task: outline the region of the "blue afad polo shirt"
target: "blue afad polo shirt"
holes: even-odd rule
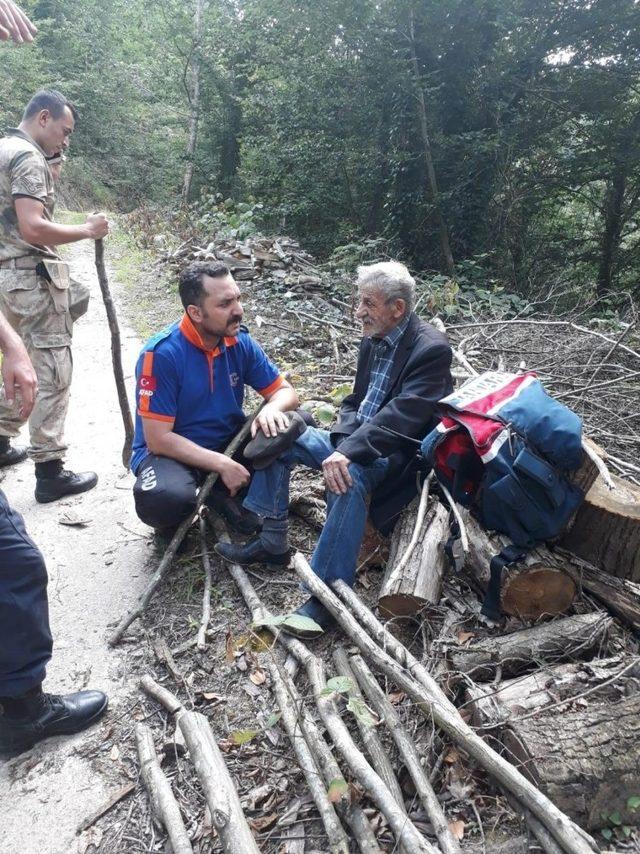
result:
[[[183,318],[155,335],[145,345],[136,365],[136,392],[137,410],[131,467],[134,474],[149,453],[144,437],[142,420],[147,418],[168,422],[174,432],[209,450],[222,451],[244,423],[243,403],[245,383],[266,398],[286,382],[262,349],[243,328],[236,337],[226,337],[213,351],[206,348],[187,314]]]

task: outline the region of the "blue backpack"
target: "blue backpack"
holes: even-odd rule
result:
[[[549,396],[533,373],[518,375],[495,372],[487,372],[472,379],[439,403],[442,419],[420,444],[422,454],[457,502],[473,509],[483,527],[506,534],[514,545],[504,549],[491,561],[491,580],[482,610],[489,618],[498,619],[502,567],[522,559],[527,550],[537,544],[558,537],[585,496],[583,492],[569,482],[565,474],[580,467],[583,458],[581,420],[575,413]]]

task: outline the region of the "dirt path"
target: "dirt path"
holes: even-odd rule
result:
[[[129,676],[125,652],[110,650],[106,643],[107,626],[122,615],[144,583],[149,531],[135,517],[131,492],[132,477],[125,474],[120,461],[123,433],[111,365],[110,338],[93,262],[93,244],[86,241],[68,250],[74,276],[91,286],[93,298],[87,315],[76,326],[73,346],[75,370],[66,432],[69,445],[68,466],[77,471],[91,469],[99,472],[99,486],[87,494],[47,505],[37,505],[33,496],[34,478],[30,461],[8,471],[2,485],[13,506],[25,516],[28,530],[44,553],[48,567],[51,623],[54,637],[54,653],[45,687],[50,691],[65,692],[88,686],[104,689],[110,695],[110,719],[122,714],[135,687]],[[24,756],[0,765],[0,854],[69,854],[79,849],[75,830],[82,820],[105,801],[118,784],[93,770],[90,759],[82,758],[82,748],[97,735],[95,727],[86,734],[50,740]],[[131,329],[123,325],[123,362],[129,382],[140,343]],[[58,521],[68,510],[91,521],[86,527],[68,527]]]

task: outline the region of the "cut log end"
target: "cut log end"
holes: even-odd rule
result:
[[[380,613],[385,619],[409,617],[413,617],[424,608],[430,604],[426,599],[418,596],[406,593],[395,593],[381,596],[378,601],[378,608]]]
[[[539,564],[527,568],[524,572],[514,573],[507,578],[503,586],[502,607],[504,613],[525,619],[537,620],[544,616],[554,616],[566,612],[573,602],[577,593],[575,582],[568,575],[554,568]]]

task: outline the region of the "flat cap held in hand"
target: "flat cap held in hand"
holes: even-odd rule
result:
[[[297,411],[283,413],[289,419],[289,425],[285,430],[279,431],[275,437],[267,436],[259,429],[255,437],[245,446],[244,455],[252,464],[255,470],[264,469],[284,451],[290,447],[296,439],[304,433],[307,427],[304,419]]]

